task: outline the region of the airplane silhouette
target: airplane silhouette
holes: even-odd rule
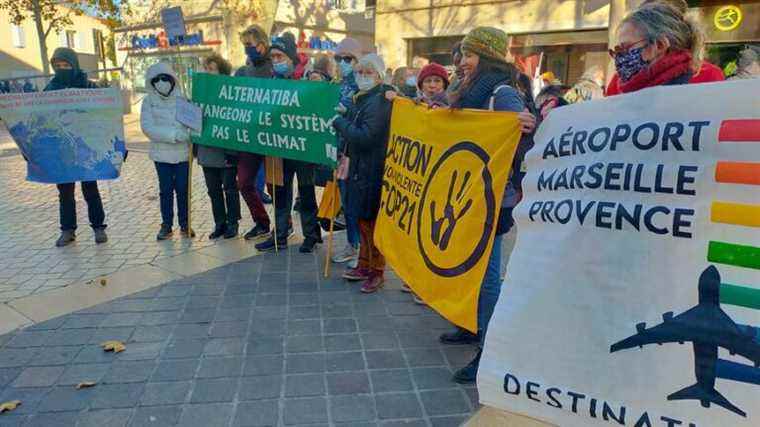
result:
[[[760,330],[754,327],[735,323],[720,307],[720,295],[721,277],[716,267],[710,266],[701,273],[698,284],[699,304],[676,317],[672,312],[663,313],[663,323],[647,329],[644,322],[636,324],[637,333],[610,346],[610,353],[650,344],[679,343],[692,342],[695,359],[695,369],[696,383],[668,396],[667,400],[699,400],[703,407],[709,408],[711,404],[715,404],[744,417],[746,413],[733,404],[715,389],[716,378],[724,378],[742,382],[760,384],[757,379],[760,372]],[[718,359],[718,347],[728,350],[731,355],[739,355],[751,361],[754,367]],[[731,370],[730,376],[726,371]]]

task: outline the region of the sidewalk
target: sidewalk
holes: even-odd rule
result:
[[[357,285],[347,284],[335,272],[326,280],[321,275],[323,254],[302,255],[293,247],[286,253],[257,256],[42,323],[0,338],[0,402],[17,399],[23,402],[15,411],[0,415],[1,426],[157,426],[180,425],[184,427],[243,426],[458,426],[478,406],[475,387],[463,388],[449,381],[453,370],[464,365],[473,356],[473,347],[440,346],[436,337],[451,326],[428,308],[415,305],[408,294],[400,292],[401,281],[391,278],[384,289],[373,295],[361,295]],[[120,354],[105,353],[97,344],[112,339],[125,341],[127,349]],[[83,381],[96,381],[95,387],[79,390],[74,386]]]

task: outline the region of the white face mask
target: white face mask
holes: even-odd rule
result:
[[[153,84],[154,87],[160,94],[164,96],[168,96],[169,95],[171,90],[172,90],[172,85],[170,82],[166,81],[159,81]]]
[[[356,83],[358,87],[361,91],[368,91],[375,87],[378,84],[373,77],[366,77],[360,75],[356,77]]]

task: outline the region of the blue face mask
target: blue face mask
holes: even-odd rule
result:
[[[347,63],[341,60],[340,65],[340,69],[341,75],[343,78],[347,77],[353,73],[353,67],[351,63]]]
[[[264,58],[262,56],[261,54],[257,49],[255,46],[246,46],[245,48],[245,52],[247,56],[252,63],[254,63]]]
[[[357,87],[362,91],[366,92],[378,85],[378,84],[373,77],[358,76],[356,79]]]
[[[649,66],[649,62],[642,58],[642,53],[645,47],[639,47],[615,55],[614,59],[616,70],[620,78],[621,82],[625,83],[635,76],[637,74]]]
[[[416,87],[417,85],[417,77],[415,76],[411,76],[406,79],[406,85],[412,87]]]
[[[280,77],[284,77],[290,74],[292,70],[291,65],[287,62],[280,62],[276,63],[273,63],[273,70],[274,74]]]

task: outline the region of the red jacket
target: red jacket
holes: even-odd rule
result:
[[[721,81],[725,80],[724,74],[720,68],[704,60],[699,72],[691,77],[688,83],[704,83]],[[608,85],[606,92],[606,96],[611,96],[621,94],[619,78],[617,74],[614,74]]]

